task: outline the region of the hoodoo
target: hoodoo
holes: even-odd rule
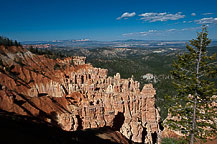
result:
[[[90,64],[85,64],[85,57],[79,57],[67,58],[63,60],[58,59],[56,60],[33,54],[27,50],[20,47],[10,47],[6,48],[1,45],[0,50],[0,109],[22,115],[40,118],[42,120],[61,127],[63,130],[70,131],[75,131],[80,129],[95,128],[110,126],[113,130],[121,132],[125,137],[134,142],[143,143],[156,143],[158,135],[160,131],[158,123],[160,118],[158,111],[155,106],[155,90],[151,84],[146,84],[140,92],[140,83],[131,78],[123,80],[118,72],[114,77],[107,76],[107,69],[95,68]]]

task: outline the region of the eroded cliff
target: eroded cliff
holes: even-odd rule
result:
[[[79,57],[67,58],[63,60],[55,60],[33,54],[27,50],[20,47],[10,47],[6,48],[1,45],[0,50],[0,109],[18,114],[36,117],[52,124],[60,126],[63,130],[72,131],[89,128],[95,128],[108,126],[117,131],[120,131],[125,137],[134,142],[143,143],[156,143],[158,135],[160,131],[158,123],[159,121],[159,115],[157,110],[155,107],[155,90],[151,84],[144,85],[143,89],[140,91],[139,86],[140,88],[139,82],[135,81],[131,78],[127,79],[121,79],[120,74],[117,73],[114,77],[107,77],[107,69],[95,68],[90,64],[85,64],[85,57]]]

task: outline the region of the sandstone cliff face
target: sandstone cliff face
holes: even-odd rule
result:
[[[85,64],[85,57],[81,57],[67,58],[63,60],[54,60],[41,56],[35,55],[25,49],[13,47],[8,48],[0,47],[0,80],[0,108],[5,111],[12,112],[23,115],[27,115],[37,117],[53,124],[59,125],[65,130],[70,131],[74,131],[79,129],[94,128],[109,126],[115,130],[119,131],[126,137],[134,142],[145,143],[155,143],[158,135],[160,131],[158,123],[159,121],[159,115],[157,110],[155,107],[155,90],[151,84],[146,84],[140,92],[139,83],[131,78],[127,79],[121,79],[120,74],[117,73],[114,77],[107,77],[107,69],[95,68],[89,64]]]

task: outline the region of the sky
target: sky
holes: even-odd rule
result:
[[[201,31],[201,26],[204,24],[208,26],[209,38],[217,40],[217,0],[135,0],[0,0],[0,35],[21,41],[61,40],[85,39],[105,41],[135,39],[144,40],[189,40],[196,37],[196,32]]]

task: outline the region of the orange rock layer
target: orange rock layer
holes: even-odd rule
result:
[[[62,129],[69,131],[74,131],[79,129],[94,128],[109,126],[115,130],[119,131],[126,137],[134,142],[145,143],[153,143],[156,139],[160,131],[158,123],[159,121],[159,115],[157,110],[155,107],[155,90],[151,84],[144,85],[144,86],[141,92],[139,88],[140,86],[139,82],[135,81],[131,78],[127,79],[121,79],[120,74],[117,73],[114,77],[107,77],[107,69],[95,68],[89,64],[85,64],[85,57],[74,57],[74,65],[72,58],[67,58],[63,60],[53,60],[42,56],[36,55],[20,47],[10,47],[6,48],[1,45],[0,50],[0,109],[10,112],[37,117],[51,123],[62,127]]]

